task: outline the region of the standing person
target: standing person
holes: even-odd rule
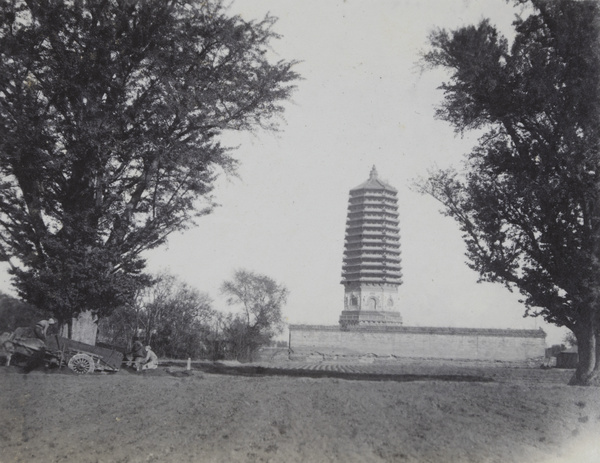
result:
[[[158,358],[156,354],[152,351],[151,346],[146,346],[146,356],[144,360],[144,363],[142,367],[142,370],[152,369],[156,369],[158,366]]]
[[[29,357],[23,372],[28,373],[39,366],[43,365],[44,363],[46,352],[45,342],[48,328],[57,322],[54,318],[51,317],[47,320],[41,320],[37,322],[33,328],[33,332],[36,338],[42,341],[42,346],[35,346],[33,353]]]
[[[37,338],[45,342],[47,333],[47,331],[50,325],[52,325],[56,323],[56,321],[52,317],[47,320],[39,320],[34,327],[34,333]]]

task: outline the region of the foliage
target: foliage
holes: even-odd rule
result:
[[[204,356],[213,360],[216,360],[228,358],[236,358],[231,353],[225,331],[231,322],[232,315],[216,311],[207,328],[208,328],[206,334],[203,338],[204,346]]]
[[[138,319],[139,307],[137,302],[139,296],[134,299],[132,304],[123,305],[112,311],[110,315],[99,320],[98,323],[97,342],[111,345],[130,351],[132,346],[133,338],[138,332]]]
[[[577,340],[575,336],[574,336],[572,332],[570,332],[566,334],[563,340],[564,344],[565,344],[571,348],[576,347],[577,345]]]
[[[20,327],[32,327],[37,321],[41,320],[43,316],[39,310],[32,306],[26,303],[8,295],[0,293],[0,333],[11,332]]]
[[[172,275],[162,273],[156,277],[152,287],[144,289],[138,296],[135,304],[116,311],[100,324],[101,340],[113,344],[130,347],[131,339],[138,334],[145,344],[150,344],[157,355],[169,358],[197,358],[204,355],[206,338],[209,331],[208,326],[215,315],[210,297],[206,293],[202,293],[179,281]]]
[[[271,30],[276,20],[268,16],[260,22],[249,22],[227,14],[220,0],[189,2],[182,0],[34,1],[2,1],[0,11],[0,260],[10,261],[14,284],[24,299],[64,320],[85,309],[106,317],[115,308],[130,305],[139,289],[149,284],[142,252],[164,243],[168,235],[191,225],[194,219],[210,212],[214,204],[210,194],[218,172],[235,172],[235,163],[230,150],[218,141],[225,131],[277,127],[276,116],[283,111],[280,102],[289,98],[296,75],[292,70],[294,62],[269,60],[269,45],[278,36]]]
[[[260,347],[268,345],[275,336],[283,330],[282,309],[286,302],[289,291],[285,286],[279,284],[269,277],[246,270],[236,270],[232,279],[223,283],[221,287],[221,292],[228,297],[227,302],[231,305],[241,306],[241,312],[227,318],[223,332],[226,339],[232,356],[239,359],[251,359],[255,353]]]
[[[422,191],[431,194],[445,205],[445,213],[458,221],[466,243],[469,265],[480,273],[482,280],[500,282],[523,293],[527,315],[543,317],[547,322],[567,327],[576,335],[580,351],[580,364],[573,382],[589,383],[600,359],[595,352],[599,325],[600,251],[600,195],[598,70],[598,6],[596,2],[561,0],[553,2],[533,0],[528,3],[533,13],[514,23],[516,36],[511,46],[488,21],[449,32],[440,29],[431,35],[432,50],[424,56],[427,64],[448,69],[451,77],[442,86],[445,98],[437,116],[450,122],[460,132],[473,129],[485,130],[485,134],[468,157],[464,176],[453,171],[438,171],[420,186]]]

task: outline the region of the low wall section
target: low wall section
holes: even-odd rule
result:
[[[489,329],[421,327],[362,327],[344,330],[337,326],[301,325],[289,325],[290,350],[295,354],[308,354],[313,353],[348,356],[373,354],[380,356],[389,356],[419,358],[518,361],[544,356],[546,333],[542,330],[511,330]]]

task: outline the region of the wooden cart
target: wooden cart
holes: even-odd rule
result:
[[[115,372],[119,370],[122,364],[123,358],[123,353],[107,347],[95,346],[65,338],[57,335],[53,335],[48,337],[46,341],[46,354],[56,359],[61,367],[65,365],[76,373],[81,374],[87,374],[96,371],[102,371]]]

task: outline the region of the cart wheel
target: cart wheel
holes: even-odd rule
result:
[[[93,358],[88,355],[79,353],[81,354],[76,354],[72,357],[70,359],[68,363],[68,367],[76,373],[79,374],[83,374],[92,373],[94,370],[94,362]]]

